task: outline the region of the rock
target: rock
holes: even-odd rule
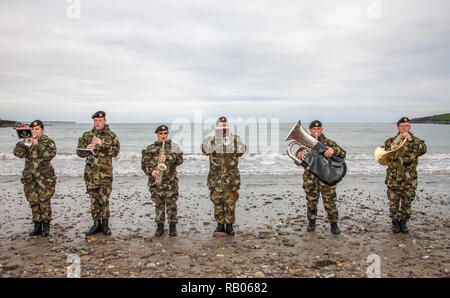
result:
[[[266,269],[262,272],[266,275],[271,275],[272,273],[273,272],[269,269]]]
[[[254,247],[254,249],[260,249],[263,248],[259,245],[255,244]]]
[[[158,266],[154,263],[147,263],[146,266],[147,269],[151,270],[155,270],[157,267]]]
[[[422,259],[429,259],[431,257],[429,256],[423,256]]]
[[[243,259],[239,258],[233,258],[232,261],[233,263],[237,264],[241,264],[245,261]]]
[[[258,270],[255,274],[255,278],[264,278],[265,277],[264,273],[263,273],[259,271]]]
[[[92,238],[88,240],[88,242],[93,243],[97,241],[97,239],[96,238]]]
[[[329,274],[324,277],[326,278],[334,278],[337,276],[334,274]]]

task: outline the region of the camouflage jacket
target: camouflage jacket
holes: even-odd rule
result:
[[[22,174],[21,182],[24,184],[33,182],[37,182],[43,185],[47,184],[54,185],[56,184],[56,175],[50,161],[56,156],[56,146],[53,140],[52,140],[45,135],[42,135],[38,140],[38,144],[28,147],[21,142],[17,143],[14,150],[14,156],[21,158],[25,158],[25,167]],[[47,183],[40,183],[42,182],[49,182]]]
[[[390,187],[401,187],[405,186],[415,188],[417,187],[417,173],[418,157],[426,153],[427,148],[423,140],[416,137],[411,133],[412,141],[407,141],[405,145],[400,149],[399,149],[394,157],[393,162],[387,167],[385,183]],[[399,133],[395,136],[390,138],[385,141],[385,150],[390,150],[393,142]]]
[[[231,191],[237,191],[240,187],[240,175],[238,167],[238,160],[245,152],[247,148],[242,139],[236,135],[232,135],[230,145],[225,146],[222,141],[216,143],[215,137],[210,136],[204,140],[201,148],[203,153],[209,156],[210,168],[207,183],[210,191],[220,192]]]
[[[157,170],[157,166],[159,163],[160,151],[162,147],[162,142],[160,143],[157,141],[150,145],[144,150],[142,150],[141,167],[145,174],[149,176],[148,186],[153,189],[164,190],[171,190],[175,191],[178,190],[178,180],[176,168],[179,165],[183,164],[183,154],[179,146],[170,140],[166,140],[164,147],[164,153],[166,157],[165,165],[168,167],[164,172],[161,181],[159,185],[156,184],[155,179],[152,175],[152,171]]]
[[[84,174],[84,179],[88,188],[95,188],[100,185],[112,183],[113,179],[113,171],[112,158],[117,157],[120,151],[120,143],[115,133],[110,130],[108,125],[105,125],[102,130],[97,131],[97,138],[101,139],[102,143],[101,145],[95,145],[94,152],[94,156],[92,164],[88,164],[88,158],[86,158],[86,164]],[[79,138],[78,145],[79,148],[86,148],[92,141],[96,131],[94,127],[92,130],[85,132],[81,138]]]

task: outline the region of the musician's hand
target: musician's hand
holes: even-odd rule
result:
[[[297,154],[297,158],[301,160],[302,158],[302,152],[301,151]]]
[[[38,140],[34,138],[32,138],[32,145],[37,145],[38,144]]]
[[[166,156],[165,155],[161,155],[160,160],[160,162],[165,163],[166,161]]]
[[[95,145],[91,143],[91,145],[90,143],[87,147],[87,149],[91,149],[90,150],[94,148],[95,146]]]
[[[151,174],[152,176],[156,178],[158,174],[158,170],[153,170]]]
[[[93,143],[99,145],[99,147],[102,143],[101,139],[100,139],[96,137],[93,138]]]
[[[328,149],[329,150],[325,151],[324,155],[328,158],[330,158],[334,153],[334,149],[330,147],[327,146]]]
[[[402,133],[402,135],[409,141],[413,140],[412,139],[411,135],[407,132]]]

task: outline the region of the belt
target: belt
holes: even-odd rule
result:
[[[405,166],[409,166],[413,163],[411,162],[404,162],[403,165]]]

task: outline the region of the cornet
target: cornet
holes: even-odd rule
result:
[[[37,136],[39,135],[35,134],[34,134],[32,138],[27,138],[23,140],[23,144],[28,147],[31,147],[33,143],[33,139],[37,139]]]

